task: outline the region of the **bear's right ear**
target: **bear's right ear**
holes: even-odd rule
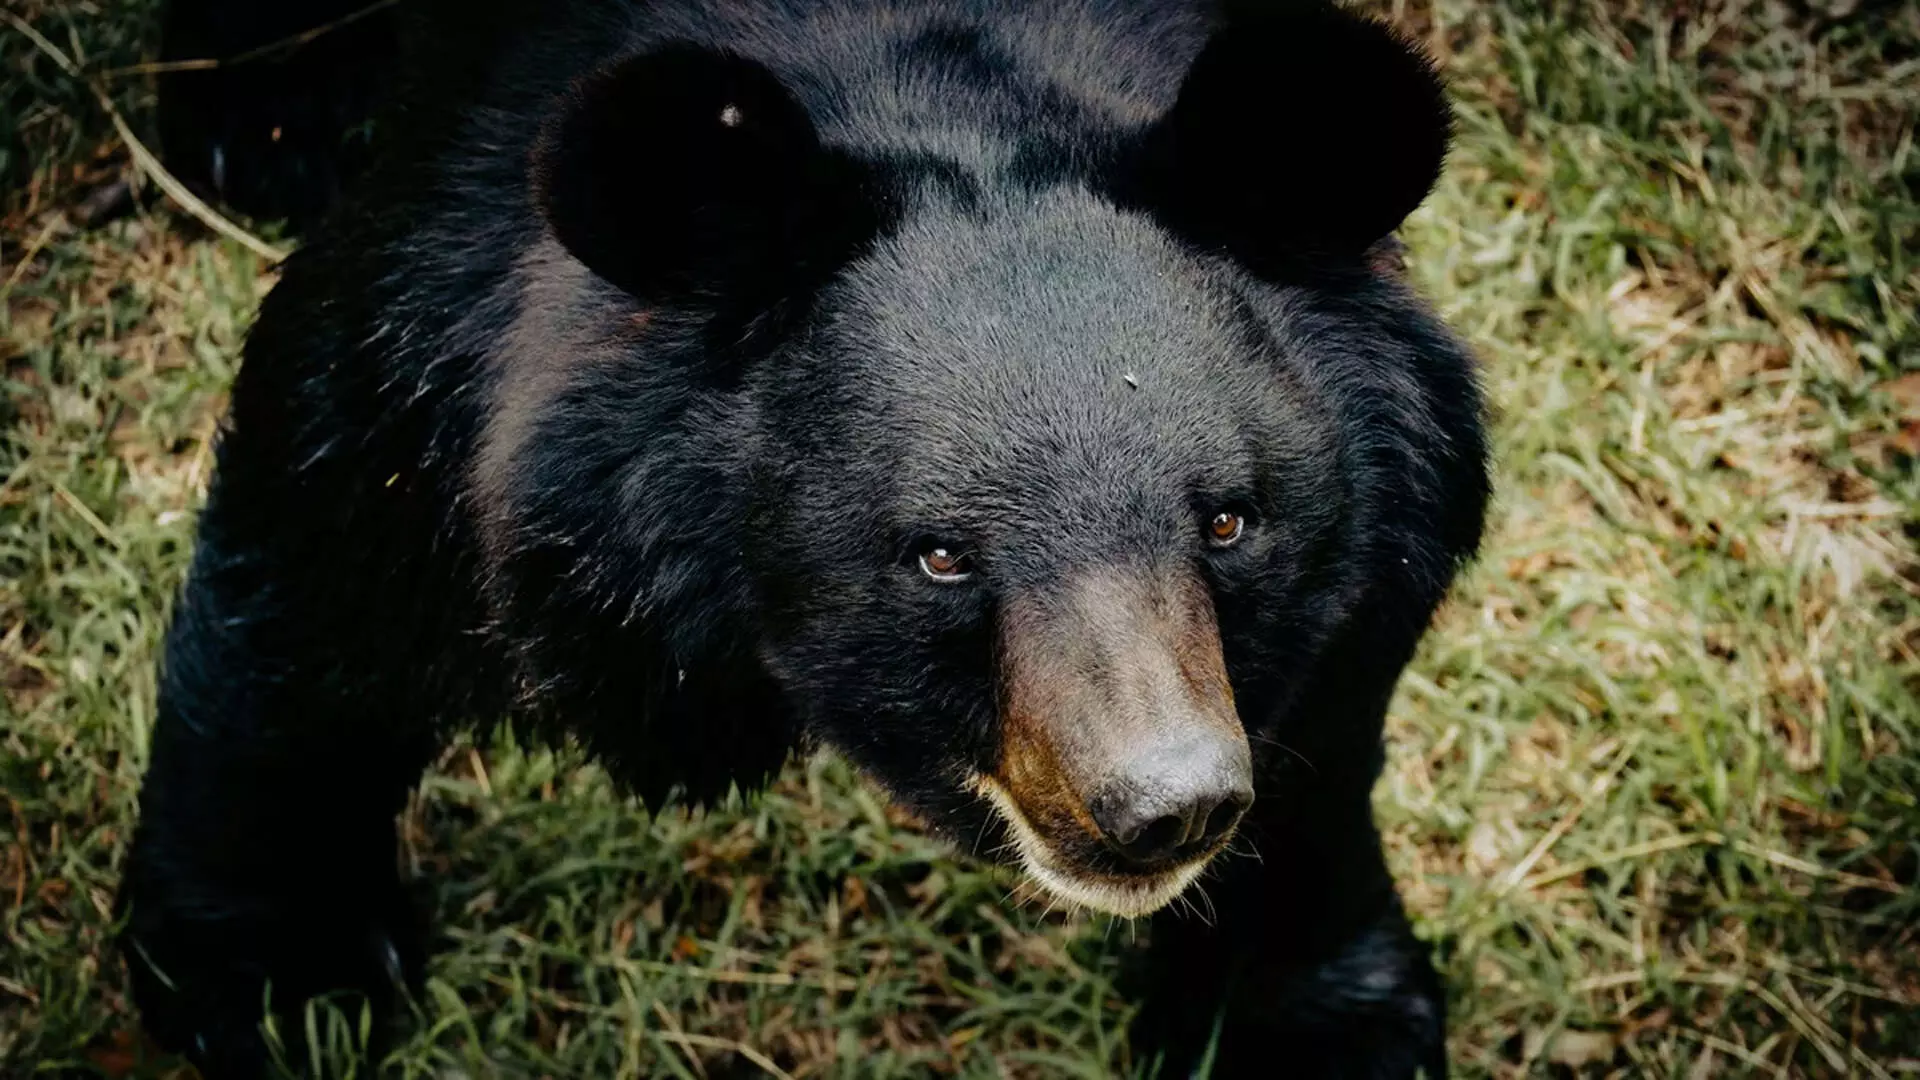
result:
[[[881,212],[861,164],[823,147],[805,110],[767,68],[752,60],[691,45],[672,44],[626,59],[583,80],[543,132],[533,156],[532,184],[535,203],[560,243],[594,273],[642,300],[732,307],[768,304],[811,288],[873,238],[881,226]]]

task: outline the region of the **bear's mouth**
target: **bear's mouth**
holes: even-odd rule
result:
[[[971,781],[972,790],[984,800],[1009,833],[1021,867],[1027,877],[1053,899],[1068,906],[1086,908],[1126,918],[1149,916],[1173,902],[1197,879],[1215,855],[1225,846],[1226,838],[1212,848],[1179,865],[1149,872],[1121,873],[1080,865],[1065,855],[1056,844],[1049,842],[1005,785],[992,776],[976,772]]]

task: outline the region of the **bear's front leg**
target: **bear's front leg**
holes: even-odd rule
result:
[[[411,744],[373,687],[322,660],[320,649],[276,649],[306,636],[291,619],[317,616],[278,587],[232,591],[217,544],[204,550],[170,635],[140,815],[118,899],[126,921],[121,945],[146,1028],[164,1048],[186,1054],[210,1080],[266,1075],[269,1063],[261,1029],[268,994],[281,1017],[297,1017],[301,1001],[341,990],[368,1002],[379,1017],[394,1004],[399,982],[422,967],[422,933],[396,873],[394,815],[424,758],[425,743]],[[299,1046],[298,1025],[280,1030]]]
[[[1389,876],[1367,808],[1349,798],[1346,806],[1303,807],[1295,798],[1257,802],[1234,848],[1258,853],[1236,857],[1202,882],[1207,899],[1194,898],[1207,920],[1185,910],[1163,912],[1155,918],[1143,972],[1144,999],[1134,1035],[1139,1060],[1161,1059],[1161,1080],[1297,1077],[1315,1080],[1414,1080],[1442,1080],[1447,1074],[1444,1040],[1445,995],[1423,945],[1412,933]]]
[[[429,558],[433,534],[411,518],[427,501],[401,484],[364,491],[311,469],[303,486],[281,462],[280,428],[246,424],[260,400],[242,375],[238,429],[227,441],[200,527],[194,560],[166,639],[149,760],[118,900],[125,921],[120,946],[146,1030],[167,1050],[187,1054],[209,1080],[265,1076],[270,1066],[261,1024],[271,1007],[292,1050],[303,1042],[301,1028],[285,1026],[308,998],[342,992],[371,1005],[376,1021],[384,1020],[400,988],[423,968],[423,931],[398,874],[395,817],[433,751],[438,720],[473,703],[466,673],[475,672],[469,604],[452,584],[457,558]]]

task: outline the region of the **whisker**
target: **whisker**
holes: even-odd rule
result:
[[[1256,848],[1249,842],[1243,844],[1238,841],[1242,838],[1236,838],[1223,847],[1222,853],[1233,858],[1251,858],[1259,862],[1260,857]],[[1215,872],[1218,864],[1210,864],[1206,872]]]
[[[1211,928],[1217,924],[1218,918],[1217,910],[1210,896],[1202,883],[1196,882],[1192,889],[1206,909],[1206,913],[1202,918],[1203,923]]]
[[[979,829],[971,846],[972,854],[977,858],[980,852],[980,846],[984,841],[987,832],[994,819],[990,815],[983,814]]]
[[[1228,854],[1238,858],[1249,858],[1258,863],[1264,864],[1264,860],[1251,838],[1236,837],[1224,850]],[[1239,841],[1245,839],[1244,847],[1240,845]],[[1210,865],[1209,870],[1216,869]]]
[[[1259,742],[1273,746],[1290,754],[1317,774],[1319,769],[1303,753],[1276,738],[1270,736],[1250,733],[1248,737],[1252,741]]]
[[[1185,894],[1175,897],[1180,909],[1183,913],[1191,914],[1199,918],[1199,913],[1189,898]]]

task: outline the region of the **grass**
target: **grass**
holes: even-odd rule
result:
[[[1461,103],[1460,141],[1447,178],[1407,229],[1416,279],[1480,350],[1496,407],[1499,498],[1485,558],[1461,585],[1396,698],[1378,807],[1405,892],[1453,987],[1453,1054],[1462,1076],[1887,1077],[1920,1074],[1920,377],[1920,4],[1844,1],[1438,0],[1381,6],[1445,57]],[[395,1074],[444,1076],[1103,1076],[1126,1070],[1125,1013],[1109,982],[1132,928],[1007,905],[1007,878],[958,861],[910,831],[832,761],[797,762],[767,798],[696,817],[641,814],[573,755],[518,748],[504,735],[451,748],[405,817],[405,854],[449,939]],[[273,279],[252,256],[141,191],[135,213],[88,225],[86,197],[126,172],[128,157],[93,98],[10,27],[0,26],[0,350],[6,389],[0,495],[0,1075],[169,1076],[167,1063],[141,1061],[106,920],[152,714],[154,647],[187,551],[212,428],[253,308]],[[148,0],[22,1],[14,10],[93,73],[141,60],[152,45]],[[108,87],[139,130],[151,88],[123,77]]]

